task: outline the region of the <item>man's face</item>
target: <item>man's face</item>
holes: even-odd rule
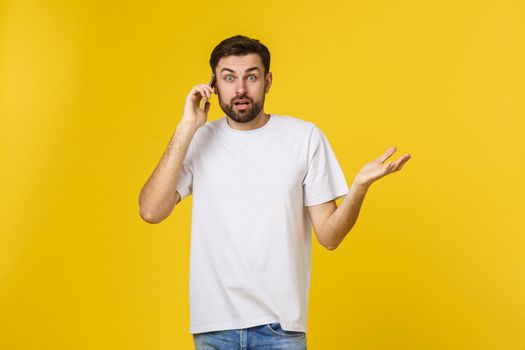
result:
[[[217,78],[216,85],[219,102],[222,110],[235,121],[241,123],[245,123],[250,121],[257,117],[263,110],[265,95],[269,90],[272,80],[272,76],[269,72],[264,77],[264,68],[259,54],[248,54],[243,56],[225,56],[220,59],[215,69],[215,73]]]

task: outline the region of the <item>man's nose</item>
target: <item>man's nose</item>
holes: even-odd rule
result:
[[[238,81],[237,79],[237,85],[236,83],[235,89],[236,95],[242,95],[246,93],[246,87],[245,82],[243,79],[239,79]]]

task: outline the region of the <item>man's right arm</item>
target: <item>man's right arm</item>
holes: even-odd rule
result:
[[[159,223],[171,214],[174,207],[180,200],[180,195],[176,190],[183,162],[192,139],[196,131],[194,126],[180,123],[177,128],[159,163],[141,191],[139,196],[140,216],[146,221],[150,223]]]
[[[183,116],[174,133],[160,161],[142,189],[139,196],[140,216],[146,221],[153,224],[160,222],[170,215],[174,207],[180,200],[180,195],[176,190],[184,160],[194,135],[198,129],[206,123],[207,115],[209,108],[209,102],[206,102],[205,110],[199,109],[199,104],[203,96],[210,98],[213,91],[208,85],[201,84],[194,87],[190,92],[187,97]]]

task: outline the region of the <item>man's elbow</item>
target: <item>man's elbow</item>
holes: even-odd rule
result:
[[[325,248],[330,251],[331,251],[335,250],[338,246],[339,245],[325,245]]]
[[[326,242],[321,242],[323,247],[330,251],[335,250],[338,246],[340,244],[330,241],[324,241]]]
[[[153,213],[140,210],[140,217],[145,221],[148,223],[153,224],[157,224],[163,221],[166,217],[167,216],[158,216],[153,214]]]
[[[180,196],[176,196],[175,202],[170,203],[166,205],[158,206],[147,205],[139,201],[139,214],[142,219],[147,222],[151,224],[157,224],[161,222],[169,216],[170,216],[177,204],[180,200]]]
[[[342,238],[338,239],[334,239],[325,241],[323,245],[327,250],[332,251],[336,249],[341,243],[346,236],[348,232],[344,234]],[[336,236],[338,235],[333,235]]]

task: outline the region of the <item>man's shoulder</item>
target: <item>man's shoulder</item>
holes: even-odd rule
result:
[[[300,118],[288,115],[272,114],[272,118],[274,118],[277,123],[287,127],[305,131],[307,132],[311,130],[315,126],[313,122]]]

